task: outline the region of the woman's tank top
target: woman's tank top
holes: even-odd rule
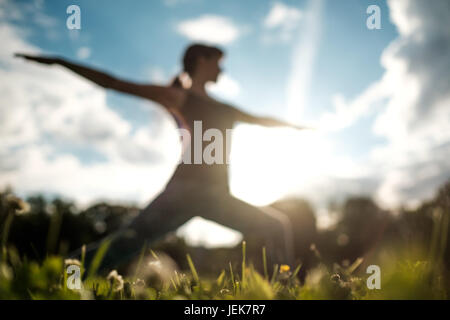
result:
[[[235,117],[234,108],[216,100],[201,96],[190,91],[186,90],[187,97],[183,105],[174,115],[177,121],[178,125],[183,124],[182,126],[189,130],[190,134],[190,140],[186,146],[190,151],[190,164],[183,160],[177,167],[169,183],[188,181],[196,182],[208,185],[222,186],[225,190],[229,191],[228,180],[228,170],[229,166],[227,161],[231,147],[231,132],[229,132],[228,147],[227,144],[227,129],[232,129],[236,120]],[[207,164],[203,155],[205,148],[215,142],[216,137],[205,137],[204,134],[207,129],[219,129],[223,140],[213,144],[221,148],[221,155],[219,163]],[[201,145],[201,151],[202,155],[200,164],[194,163],[194,143]],[[210,146],[206,153],[216,156],[216,151],[208,152],[212,150]],[[193,123],[200,120],[202,124],[198,123]],[[201,131],[201,136],[196,135]],[[184,153],[185,159],[189,158]],[[194,125],[198,127],[194,131]]]

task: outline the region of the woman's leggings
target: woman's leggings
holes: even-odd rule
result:
[[[167,233],[175,230],[195,216],[199,216],[213,221],[241,232],[245,239],[250,236],[262,239],[262,244],[266,246],[267,258],[269,266],[276,264],[287,264],[292,265],[294,261],[294,248],[293,229],[288,217],[280,211],[270,207],[258,208],[236,198],[223,188],[190,181],[169,183],[164,191],[158,196],[134,218],[131,223],[109,236],[112,241],[102,263],[102,268],[115,268],[120,264],[128,261],[139,254],[145,244],[150,245],[163,238]],[[101,242],[99,241],[87,246],[87,262]]]

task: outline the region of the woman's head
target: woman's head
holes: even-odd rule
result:
[[[219,63],[224,54],[223,50],[219,48],[203,44],[195,43],[186,48],[183,58],[183,72],[187,73],[191,79],[195,76],[198,79],[205,82],[211,81],[216,82],[221,71]],[[181,83],[179,77],[176,77],[172,84],[172,85],[181,87]]]

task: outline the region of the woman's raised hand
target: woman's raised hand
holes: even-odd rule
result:
[[[33,61],[44,64],[50,65],[58,62],[59,59],[55,57],[41,56],[36,56],[19,53],[15,53],[14,56],[16,57],[23,58],[27,60]]]

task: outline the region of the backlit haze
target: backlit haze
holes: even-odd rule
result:
[[[449,2],[445,0],[423,1],[368,1],[352,0],[276,1],[254,0],[247,1],[171,0],[145,1],[0,1],[0,185],[3,189],[8,184],[21,196],[43,193],[49,196],[57,195],[74,201],[82,208],[102,199],[112,203],[132,203],[144,208],[164,187],[178,163],[179,145],[175,122],[165,110],[154,103],[105,90],[58,66],[48,67],[13,58],[13,52],[54,54],[107,71],[125,79],[165,85],[181,70],[182,51],[193,40],[221,46],[226,53],[223,63],[224,72],[217,83],[208,87],[209,94],[254,115],[270,116],[300,125],[313,126],[315,130],[299,130],[238,124],[233,131],[230,180],[232,195],[255,205],[267,205],[288,195],[299,195],[311,201],[318,213],[318,223],[323,227],[332,222],[326,208],[330,201],[339,201],[350,195],[371,195],[381,207],[394,209],[402,204],[412,206],[432,196],[437,188],[450,176],[450,53]],[[240,239],[240,233],[200,218],[194,218],[177,231],[192,243],[208,246],[235,245]],[[67,8],[72,3],[81,8],[81,30],[70,30],[66,28]],[[373,3],[380,6],[382,29],[368,30],[366,8]]]

